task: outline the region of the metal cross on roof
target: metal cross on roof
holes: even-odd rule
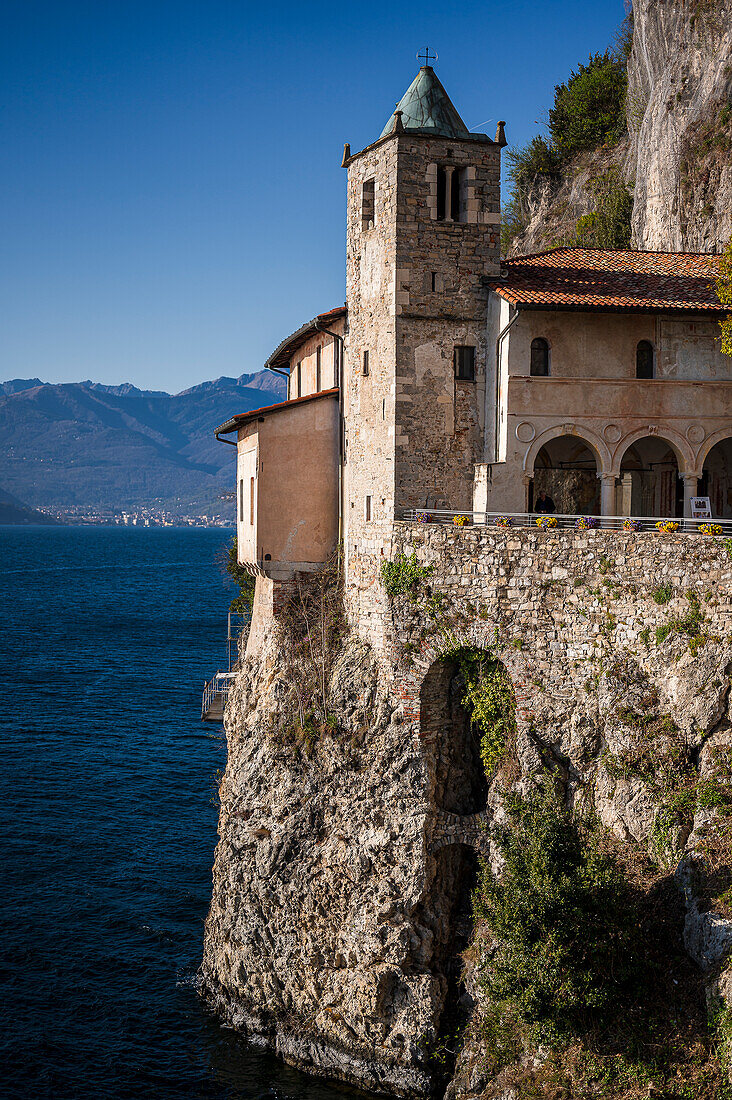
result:
[[[430,55],[429,47],[426,47],[424,54],[417,53],[417,59],[424,62],[425,66],[430,64],[430,60],[435,61],[438,59],[438,55],[434,54]]]

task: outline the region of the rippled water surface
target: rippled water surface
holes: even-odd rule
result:
[[[2,1027],[0,1031],[0,1096],[60,1100],[275,1097],[338,1100],[346,1090],[313,1081],[254,1051],[210,1017],[192,985],[200,957],[216,836],[215,779],[226,758],[220,729],[199,723],[201,685],[225,660],[226,612],[231,593],[214,560],[231,533],[191,529],[59,528],[0,528],[0,698],[2,859]]]

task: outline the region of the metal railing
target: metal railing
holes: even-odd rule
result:
[[[580,520],[587,521],[582,529],[657,531],[659,523],[676,524],[675,533],[695,533],[705,525],[711,525],[717,534],[732,536],[732,520],[714,519],[691,519],[683,517],[587,516],[557,513],[482,512],[424,508],[403,510],[399,517],[403,521],[430,524],[444,524],[454,526],[473,526],[505,528],[538,528],[537,520],[552,521],[552,529],[577,529]]]
[[[231,683],[244,655],[251,619],[251,613],[240,614],[229,611],[227,623],[227,645],[228,671],[219,671],[204,685],[201,710],[201,719],[211,721],[223,721],[223,714]]]
[[[235,674],[234,672],[217,672],[208,683],[204,685],[202,700],[201,715],[201,720],[221,720],[231,684]]]

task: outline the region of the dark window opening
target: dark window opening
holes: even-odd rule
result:
[[[431,274],[431,288],[432,292],[435,292],[437,288],[437,273],[433,271]]]
[[[372,497],[368,494],[365,498],[365,518],[366,522],[371,521],[371,507]]]
[[[456,380],[469,381],[475,381],[475,352],[476,350],[474,346],[456,346],[454,350],[454,371]]]
[[[320,392],[321,388],[321,346],[318,346],[316,350],[316,392]]]
[[[654,351],[652,344],[648,341],[642,340],[637,344],[636,355],[636,379],[653,379],[655,376]]]
[[[451,188],[451,201],[450,216],[452,221],[457,222],[461,221],[461,209],[462,171],[454,169],[452,173]]]
[[[466,175],[465,170],[449,166],[437,168],[437,193],[436,216],[437,220],[459,222],[465,220],[466,209],[465,198],[465,183]]]
[[[549,357],[549,345],[547,340],[543,338],[536,338],[532,340],[531,347],[530,372],[531,376],[542,377],[549,376],[550,372]]]
[[[371,179],[363,182],[362,189],[362,229],[372,228],[375,222],[375,180]]]
[[[298,399],[301,395],[301,386],[302,364],[298,362],[296,369],[296,396]]]
[[[363,376],[369,376],[369,351],[364,349],[363,356],[363,363],[362,370]]]

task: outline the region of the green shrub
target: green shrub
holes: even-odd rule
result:
[[[504,864],[500,879],[495,879],[487,866],[483,867],[475,897],[475,916],[486,921],[496,949],[481,961],[480,983],[490,1002],[509,1018],[528,1029],[535,1040],[554,1042],[578,1034],[591,1023],[602,1025],[614,1015],[620,991],[628,987],[637,972],[633,927],[636,919],[627,883],[610,856],[601,850],[597,828],[571,818],[558,798],[552,779],[548,777],[527,796],[513,795],[506,798],[507,823],[493,829],[492,836]]]
[[[255,578],[239,564],[237,554],[237,540],[235,536],[226,548],[222,558],[217,559],[222,564],[223,570],[239,588],[239,594],[233,598],[230,604],[230,610],[238,614],[246,614],[251,612],[253,604],[255,585]]]
[[[515,717],[515,697],[509,675],[503,665],[484,650],[460,646],[443,652],[443,660],[456,662],[463,681],[461,702],[469,714],[471,723],[477,728],[480,738],[480,755],[488,780],[514,745],[516,728]],[[512,643],[516,649],[516,641],[523,645],[518,638]]]
[[[651,596],[655,603],[659,605],[664,605],[669,602],[673,595],[673,587],[669,584],[656,587],[656,588],[651,591]]]
[[[423,566],[417,562],[416,550],[410,556],[406,556],[403,552],[399,552],[393,561],[382,561],[380,573],[382,583],[389,598],[393,599],[399,596],[407,596],[413,603],[416,598],[416,594],[420,586],[433,571],[433,565]]]
[[[607,51],[603,54],[590,55],[587,65],[581,64],[565,84],[556,85],[554,105],[549,114],[549,129],[553,144],[562,156],[567,159],[582,151],[596,148],[604,144],[615,142],[621,137],[625,127],[624,103],[627,80],[624,61]]]
[[[576,224],[576,244],[582,247],[589,247],[619,249],[629,248],[631,241],[631,220],[633,208],[633,197],[616,171],[612,171],[591,182],[589,186],[594,193],[596,201],[596,210],[581,217]]]

